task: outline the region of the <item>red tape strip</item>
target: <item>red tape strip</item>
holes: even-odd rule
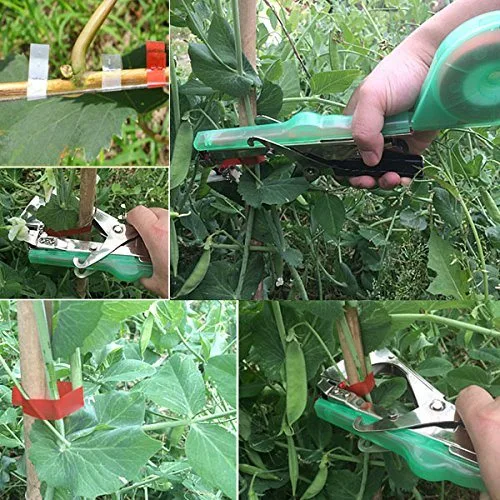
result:
[[[366,396],[368,394],[374,389],[375,385],[375,381],[373,372],[370,372],[364,380],[355,384],[350,385],[344,384],[344,388],[349,391],[354,393],[360,397]]]
[[[13,406],[21,406],[23,409],[23,413],[31,416],[37,419],[46,420],[59,420],[75,412],[84,406],[84,401],[83,386],[73,390],[71,382],[57,382],[60,399],[53,400],[41,399],[25,399],[16,386],[12,390],[12,402]]]
[[[232,158],[223,160],[219,168],[222,170],[235,166],[242,165],[251,165],[263,163],[266,159],[266,155],[258,155],[256,156],[240,158]]]
[[[74,228],[66,230],[56,231],[49,228],[45,228],[45,232],[50,236],[57,237],[63,237],[75,235],[88,233],[91,232],[92,228],[92,224],[88,224],[90,225],[78,228]]]
[[[166,51],[166,46],[164,42],[158,42],[148,41],[146,44],[146,55],[147,77],[147,88],[157,88],[167,86],[165,71],[166,66],[167,68]]]

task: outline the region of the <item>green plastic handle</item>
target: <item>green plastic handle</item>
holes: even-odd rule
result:
[[[144,277],[150,277],[153,271],[150,263],[141,262],[138,258],[132,256],[120,255],[109,255],[100,261],[86,268],[91,271],[103,271],[111,274],[121,281],[132,282]],[[89,254],[82,252],[72,252],[57,250],[50,250],[30,249],[28,255],[29,261],[34,264],[50,265],[59,267],[74,268],[73,259],[76,257],[80,259],[85,259]]]
[[[407,462],[412,472],[421,478],[430,481],[450,481],[460,486],[482,491],[486,491],[478,466],[460,457],[451,455],[447,446],[443,443],[408,429],[403,429],[395,431],[371,432],[358,432],[353,427],[353,422],[360,414],[354,409],[330,400],[319,398],[316,402],[314,408],[318,417],[330,423],[403,457]],[[363,414],[363,423],[372,423],[378,419],[368,414]]]
[[[300,112],[287,121],[278,123],[216,130],[200,131],[194,141],[194,148],[199,151],[240,150],[262,149],[262,145],[257,142],[253,148],[247,142],[250,137],[262,137],[285,146],[297,146],[305,144],[318,143],[325,141],[352,139],[351,125],[353,116],[339,115],[323,115],[312,112]],[[385,136],[401,135],[410,133],[410,113],[403,113],[386,119],[383,131]]]

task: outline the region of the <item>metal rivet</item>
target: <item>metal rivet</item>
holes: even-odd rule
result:
[[[442,411],[445,409],[446,405],[443,401],[435,399],[430,404],[430,408],[434,411]]]
[[[391,420],[395,420],[399,417],[399,413],[396,410],[392,409],[388,411],[387,418]]]
[[[122,233],[123,231],[123,227],[119,225],[115,225],[113,228],[114,232],[118,233]]]
[[[98,246],[96,243],[91,243],[89,247],[91,251],[93,251],[97,250]]]

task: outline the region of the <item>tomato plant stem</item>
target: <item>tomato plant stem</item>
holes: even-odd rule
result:
[[[473,331],[480,334],[489,336],[500,337],[500,331],[483,327],[469,323],[432,314],[422,313],[409,314],[401,313],[390,314],[391,318],[396,319],[419,321],[429,321],[437,324],[441,324],[455,328]]]

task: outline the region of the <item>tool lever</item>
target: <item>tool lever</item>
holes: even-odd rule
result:
[[[422,156],[397,151],[385,150],[378,165],[371,167],[367,166],[360,157],[338,160],[326,159],[316,154],[302,152],[293,147],[285,146],[265,138],[256,136],[248,139],[248,145],[253,148],[257,141],[266,148],[268,154],[283,154],[301,166],[304,170],[304,174],[307,179],[312,181],[322,174],[326,174],[351,177],[365,175],[377,178],[389,172],[396,172],[402,177],[408,177],[413,178],[422,176],[423,160]],[[332,146],[325,143],[324,148]]]

